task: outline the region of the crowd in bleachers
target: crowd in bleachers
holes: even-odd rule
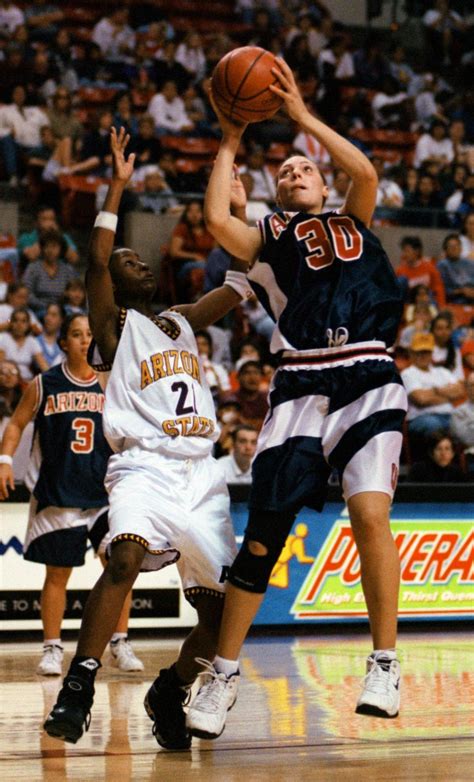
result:
[[[207,96],[212,68],[235,45],[260,45],[285,58],[293,69],[309,107],[370,156],[379,176],[376,225],[406,227],[398,258],[390,258],[406,292],[406,309],[394,354],[411,397],[404,446],[405,473],[414,480],[429,475],[474,474],[474,109],[472,31],[469,3],[432,0],[416,3],[422,45],[400,30],[370,32],[363,39],[332,16],[329,2],[261,0],[215,0],[204,5],[192,0],[93,3],[0,1],[0,177],[5,197],[37,209],[34,229],[0,237],[0,419],[11,414],[25,380],[63,359],[55,339],[65,313],[87,310],[75,229],[90,227],[92,213],[101,206],[110,171],[109,128],[124,126],[130,135],[129,151],[136,153],[135,172],[122,209],[180,215],[163,253],[157,307],[193,300],[222,282],[230,259],[207,232],[200,207],[220,131]],[[247,433],[260,428],[267,409],[266,394],[273,370],[269,347],[272,324],[262,307],[251,299],[223,323],[199,335],[200,352],[222,426],[218,455],[229,453],[240,424],[251,428],[239,440],[253,439]],[[282,111],[274,119],[250,126],[237,159],[247,196],[247,220],[256,221],[275,204],[274,171],[291,150],[298,150],[318,163],[329,183],[328,210],[342,205],[349,182],[346,173],[333,168],[326,150],[294,126]],[[443,227],[446,233],[434,257],[425,257],[417,227]],[[87,194],[89,211],[77,208],[76,193]]]

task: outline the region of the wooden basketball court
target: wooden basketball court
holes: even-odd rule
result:
[[[194,740],[191,751],[170,753],[160,749],[151,733],[151,724],[141,704],[148,685],[161,667],[169,665],[176,655],[180,639],[134,640],[134,648],[146,664],[145,674],[123,674],[105,664],[99,675],[90,731],[74,746],[49,738],[41,729],[44,717],[54,702],[61,679],[35,676],[41,643],[3,643],[0,653],[0,695],[3,716],[0,737],[0,772],[3,782],[57,780],[130,782],[161,781],[231,782],[325,780],[392,780],[456,782],[473,779],[474,726],[474,646],[467,632],[401,634],[400,643],[403,678],[402,712],[398,718],[386,721],[354,714],[367,651],[367,638],[356,635],[318,635],[315,627],[314,637],[289,635],[261,635],[247,640],[241,668],[242,680],[238,702],[230,714],[224,734],[214,742]],[[66,645],[66,665],[76,645],[70,641]]]

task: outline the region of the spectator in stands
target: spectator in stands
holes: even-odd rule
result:
[[[28,308],[20,307],[13,310],[10,319],[9,329],[0,334],[0,360],[6,359],[10,361],[15,361],[20,371],[22,381],[30,381],[33,376],[33,370],[36,366],[40,371],[45,371],[48,367],[47,361],[41,352],[35,338],[31,334],[31,323]]]
[[[407,92],[401,91],[397,80],[389,74],[383,78],[380,90],[376,93],[372,100],[372,108],[375,127],[383,129],[409,130],[413,116],[413,110],[412,99],[408,96]]]
[[[334,172],[333,182],[329,189],[327,198],[325,202],[325,210],[330,211],[338,209],[344,204],[346,195],[350,182],[348,175],[341,169],[335,169]]]
[[[92,33],[92,41],[99,46],[104,57],[110,60],[119,61],[124,61],[128,55],[132,55],[135,47],[136,41],[135,33],[128,24],[129,12],[127,7],[119,7],[111,11],[109,15],[102,18],[94,27]]]
[[[465,123],[461,120],[454,120],[450,123],[448,132],[453,148],[455,163],[472,167],[473,162],[474,149],[473,145],[467,144],[465,138]]]
[[[95,128],[85,133],[80,151],[80,161],[72,164],[69,168],[69,173],[93,173],[99,176],[105,176],[109,167],[111,162],[110,147],[110,128],[113,121],[113,117],[112,112],[106,108],[100,111],[97,118]]]
[[[29,302],[31,306],[40,317],[44,314],[48,304],[59,302],[64,293],[67,283],[77,276],[75,270],[67,263],[61,260],[65,251],[65,243],[61,234],[56,231],[51,231],[40,237],[40,257],[38,261],[29,265],[24,274],[23,279],[30,293]]]
[[[474,372],[474,338],[469,338],[468,336],[462,344],[460,349],[462,358],[463,368],[465,379],[472,372]],[[471,331],[474,335],[474,330],[472,327],[474,324],[474,317],[471,326]]]
[[[317,77],[318,73],[317,63],[311,52],[308,39],[304,34],[294,36],[285,53],[285,59],[297,77],[299,82],[307,82],[311,79]],[[332,66],[332,72],[338,69]],[[328,53],[332,50],[326,50]],[[322,51],[320,58],[324,53]]]
[[[238,373],[239,389],[234,395],[237,401],[240,405],[240,415],[242,422],[251,425],[259,432],[263,424],[263,421],[268,411],[267,393],[260,390],[263,374],[261,363],[251,359],[247,359],[239,366]]]
[[[246,163],[239,168],[239,174],[247,173],[251,174],[253,181],[252,195],[253,199],[270,203],[274,203],[276,196],[276,192],[274,178],[271,171],[266,162],[265,153],[263,147],[258,144],[252,144],[247,151]]]
[[[462,257],[474,262],[474,210],[466,214],[463,219],[463,225],[460,237],[461,245],[461,255]]]
[[[375,90],[381,88],[385,76],[390,74],[390,65],[383,51],[383,43],[379,34],[372,30],[368,35],[363,47],[359,49],[354,53],[353,58],[355,73],[355,81],[358,86]]]
[[[65,314],[63,309],[60,304],[50,303],[46,309],[43,318],[43,331],[36,339],[38,349],[44,357],[48,367],[49,368],[58,364],[64,360],[65,356],[59,345],[58,340],[60,330]]]
[[[418,236],[404,236],[401,241],[401,261],[396,270],[397,276],[406,280],[409,290],[421,284],[425,285],[430,291],[439,309],[444,306],[446,302],[446,298],[443,281],[439,272],[431,259],[423,257],[423,245]]]
[[[27,65],[26,54],[24,48],[18,44],[12,42],[7,45],[5,52],[5,58],[2,62],[2,77],[0,87],[0,99],[2,103],[8,103],[11,99],[12,93],[15,86],[20,85],[26,86],[27,76]]]
[[[453,333],[453,317],[450,311],[445,311],[439,313],[432,321],[430,330],[433,335],[435,342],[432,358],[433,366],[441,366],[446,368],[451,371],[458,380],[464,380],[461,351],[454,343],[452,335]]]
[[[469,191],[474,189],[474,175],[468,174],[464,180],[462,187],[458,185],[455,191],[446,201],[445,208],[448,212],[455,213],[454,220],[458,217],[458,210],[463,211],[463,204],[466,204],[468,200],[468,195]]]
[[[60,75],[58,69],[55,65],[49,51],[40,48],[34,52],[33,57],[27,62],[27,90],[28,102],[36,104],[42,104],[52,98],[60,82]]]
[[[41,333],[42,327],[40,322],[33,311],[28,305],[29,299],[29,291],[26,285],[22,282],[13,282],[8,285],[6,302],[0,304],[0,332],[7,331],[10,327],[10,317],[13,310],[19,307],[27,308],[30,316],[31,328],[31,333],[35,336]]]
[[[403,222],[413,226],[431,226],[433,223],[433,210],[441,210],[443,206],[443,201],[439,192],[437,180],[430,173],[421,173],[418,182],[418,187],[414,194],[407,197],[405,201],[405,207],[411,211],[404,211]]]
[[[199,177],[192,173],[184,172],[178,169],[176,153],[172,150],[163,150],[158,161],[158,166],[168,185],[174,193],[201,192]]]
[[[326,149],[311,135],[300,130],[295,137],[292,144],[294,152],[305,156],[310,160],[316,163],[319,169],[324,171],[328,171],[331,165],[331,159]],[[347,133],[342,134],[347,137]]]
[[[0,400],[2,400],[5,406],[5,412],[9,417],[13,413],[21,397],[22,391],[22,380],[20,370],[16,361],[4,359],[0,361]]]
[[[46,1],[48,0],[35,0],[35,2],[27,5],[25,9],[25,20],[30,32],[32,41],[51,41],[57,32],[59,23],[64,19],[64,14],[58,5]]]
[[[404,170],[402,168],[402,176],[401,183],[404,200],[405,202],[409,196],[413,196],[417,189],[418,185],[419,177],[419,172],[415,167],[411,166]]]
[[[407,61],[405,48],[401,43],[394,41],[390,48],[389,66],[391,75],[396,79],[401,88],[409,94],[411,94],[410,86],[415,76],[414,70]]]
[[[62,299],[62,305],[66,315],[78,314],[87,315],[88,311],[87,302],[86,289],[82,280],[78,278],[74,278],[67,283],[64,292]]]
[[[451,417],[450,430],[453,437],[463,446],[468,471],[472,476],[474,473],[474,371],[471,371],[465,379],[465,385],[467,400],[461,406],[456,407]]]
[[[136,155],[135,168],[137,171],[140,167],[158,163],[162,151],[162,147],[160,141],[155,135],[155,126],[153,118],[150,115],[146,114],[141,116],[138,122],[138,135],[130,143],[130,148]]]
[[[433,315],[432,312],[432,306],[426,301],[422,301],[413,305],[413,310],[409,312],[410,320],[407,319],[407,324],[400,332],[397,341],[397,347],[408,350],[412,344],[414,336],[420,333],[427,334],[430,332],[430,328]]]
[[[74,115],[72,105],[72,97],[69,91],[64,87],[58,87],[52,99],[52,106],[46,111],[48,118],[50,127],[55,137],[61,139],[67,137],[71,138],[74,149],[76,144],[82,137],[84,133],[84,128],[82,124]]]
[[[307,40],[310,53],[313,58],[317,58],[321,51],[327,45],[328,40],[320,28],[320,19],[316,23],[311,12],[307,7],[303,7],[298,15],[296,24],[292,26],[285,36],[285,47],[288,48],[295,37],[299,35],[304,35]]]
[[[348,45],[346,36],[339,34],[332,36],[327,45],[319,54],[318,63],[319,77],[321,81],[323,94],[318,103],[318,108],[327,121],[335,123],[340,112],[341,88],[352,83],[355,75],[352,53],[348,51]]]
[[[428,72],[423,74],[423,82],[421,88],[416,95],[414,104],[416,120],[423,129],[429,128],[430,124],[437,119],[446,124],[447,120],[442,107],[438,101],[437,97],[439,90],[439,81],[437,75]]]
[[[465,182],[469,174],[469,170],[467,166],[453,162],[449,167],[444,167],[441,173],[440,178],[442,189],[442,195],[443,199],[446,199],[446,208],[448,208],[448,202],[455,193],[459,193],[460,197],[458,205],[462,201]]]
[[[379,207],[400,208],[403,204],[404,199],[402,190],[396,182],[386,176],[385,169],[385,162],[382,157],[374,155],[370,158],[378,176],[378,184],[376,206]]]
[[[147,111],[154,119],[156,131],[160,135],[168,134],[175,135],[190,133],[194,130],[194,125],[188,116],[185,109],[184,102],[178,93],[176,82],[170,80],[165,82],[160,92],[153,96],[149,104]]]
[[[205,226],[202,209],[202,204],[198,201],[194,200],[188,203],[178,223],[173,231],[170,243],[169,254],[177,270],[176,277],[178,284],[184,288],[186,300],[193,300],[202,292],[204,280],[204,273],[208,255],[215,245],[214,239]]]
[[[22,11],[19,7],[9,0],[0,0],[0,32],[10,35],[14,32],[16,28],[24,23],[24,15]]]
[[[79,41],[74,45],[72,64],[74,72],[80,84],[86,86],[93,85],[99,81],[103,83],[111,80],[112,74],[111,70],[106,66],[106,62],[98,45],[91,41]]]
[[[232,434],[235,430],[242,422],[240,418],[240,405],[234,398],[229,398],[220,403],[217,409],[217,420],[219,421],[220,431],[219,438],[214,447],[214,456],[218,458],[231,452],[233,445]]]
[[[26,106],[26,90],[22,85],[18,85],[13,88],[10,105],[0,106],[0,152],[8,179],[11,186],[18,186],[19,177],[24,171],[24,159],[30,154],[32,149],[40,145],[40,127],[49,124],[45,111],[38,106]]]
[[[432,294],[429,287],[424,284],[418,284],[409,289],[408,303],[405,309],[404,316],[405,323],[409,325],[413,323],[417,316],[417,307],[423,305],[427,307],[430,315],[430,326],[432,320],[436,317],[438,310],[436,306],[432,303]]]
[[[128,91],[119,91],[114,98],[113,111],[113,125],[119,133],[120,127],[124,127],[126,131],[131,137],[131,149],[134,149],[133,142],[138,135],[139,123],[133,112],[130,94]]]
[[[466,27],[462,16],[451,8],[448,0],[435,0],[434,8],[427,10],[422,19],[425,28],[427,41],[430,52],[430,62],[436,66],[443,65],[454,65],[459,63],[462,51],[463,38]]]
[[[451,139],[447,135],[447,129],[446,124],[442,121],[437,119],[432,122],[429,132],[421,135],[416,144],[414,159],[414,164],[417,169],[427,161],[434,161],[443,166],[450,163],[454,157],[454,152]]]
[[[438,262],[438,268],[444,283],[446,293],[447,301],[451,303],[460,304],[470,304],[474,303],[474,262],[461,257],[461,242],[458,234],[452,233],[445,237],[443,244],[444,258]]]
[[[73,68],[72,63],[73,52],[71,36],[69,32],[66,28],[62,27],[57,32],[51,47],[51,54],[53,63],[59,74],[60,78],[60,84],[64,86],[67,90],[76,90],[78,86],[78,80]]]
[[[182,65],[191,76],[193,84],[195,84],[202,80],[206,74],[206,57],[204,51],[200,34],[196,30],[191,30],[187,32],[184,40],[178,46],[176,52],[176,61]]]
[[[178,93],[182,93],[190,83],[191,79],[191,75],[181,63],[176,60],[176,43],[171,40],[167,40],[161,51],[157,52],[155,68],[153,80],[156,84],[157,90],[161,91],[166,82],[171,81],[175,83]]]
[[[204,101],[200,96],[198,88],[194,85],[189,85],[183,93],[183,99],[186,113],[189,118],[195,127],[195,132],[197,136],[211,137],[215,137],[219,136],[219,132],[213,126],[212,121],[209,121],[207,107]]]
[[[245,190],[247,198],[246,212],[248,224],[254,224],[259,220],[264,218],[271,210],[267,202],[262,199],[258,199],[254,197],[255,181],[253,174],[248,171],[240,174],[240,178]]]
[[[201,368],[210,388],[216,406],[231,389],[228,372],[225,367],[213,360],[213,350],[212,339],[208,331],[204,330],[198,330],[195,334],[200,360],[200,364]]]
[[[230,454],[220,457],[219,464],[223,470],[227,484],[250,484],[252,481],[252,472],[251,468],[253,459],[256,453],[258,432],[251,426],[247,425],[241,425],[236,427],[231,436],[233,444],[232,450]]]
[[[179,201],[173,194],[173,192],[167,183],[160,170],[157,166],[150,165],[141,169],[146,172],[143,180],[144,186],[144,191],[138,194],[138,201],[139,205],[143,211],[159,214],[165,212],[169,209],[174,209],[179,206]]]
[[[438,484],[441,483],[461,483],[467,480],[466,476],[459,467],[453,464],[455,453],[453,441],[449,435],[443,431],[438,431],[431,434],[428,439],[426,456],[422,461],[414,463],[410,469],[407,478],[409,482]]]
[[[407,417],[409,434],[424,438],[435,431],[448,429],[453,408],[453,403],[462,398],[464,391],[462,385],[450,371],[443,367],[434,367],[432,363],[432,355],[435,344],[434,338],[432,334],[419,333],[414,336],[410,348],[412,365],[402,371],[402,377],[408,396],[409,403]]]
[[[40,205],[36,211],[36,216],[35,227],[32,231],[20,233],[17,246],[23,261],[27,263],[38,260],[41,251],[39,240],[47,233],[51,231],[60,231],[60,228],[56,212],[53,208],[47,205]],[[68,233],[64,232],[62,235],[66,245],[64,260],[73,265],[77,264],[79,260],[79,254],[76,245]]]

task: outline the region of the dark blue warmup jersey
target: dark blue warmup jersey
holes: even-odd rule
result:
[[[49,370],[37,378],[41,394],[35,424],[33,455],[40,458],[39,474],[33,492],[38,502],[38,510],[48,506],[84,508],[93,508],[107,505],[108,499],[103,485],[108,459],[112,452],[104,436],[102,426],[102,415],[104,400],[103,391],[95,378],[88,382],[76,379],[68,371],[66,364],[61,364]],[[36,453],[38,446],[41,453]]]
[[[316,215],[304,213],[277,212],[267,216],[260,223],[264,244],[260,256],[249,273],[248,279],[260,301],[277,325],[271,346],[273,353],[282,350],[311,350],[374,340],[383,341],[388,347],[394,343],[403,307],[402,292],[396,276],[378,238],[357,218],[332,212]]]

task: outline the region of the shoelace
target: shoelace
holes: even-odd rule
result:
[[[370,685],[365,689],[369,689],[373,692],[382,693],[388,693],[390,690],[390,684],[392,683],[389,676],[386,675],[390,673],[391,660],[378,660],[372,659],[372,666],[366,675],[364,681],[364,685]]]
[[[216,713],[219,709],[222,696],[225,690],[224,686],[228,678],[222,673],[217,673],[212,663],[202,658],[195,658],[195,661],[199,663],[203,668],[202,675],[211,677],[212,680],[204,683],[197,695],[194,704],[200,710],[209,713]],[[206,686],[206,692],[202,694],[202,687]]]

